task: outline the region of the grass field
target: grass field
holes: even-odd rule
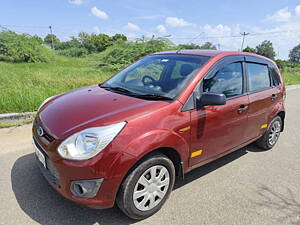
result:
[[[283,71],[282,74],[284,78],[286,86],[287,85],[300,84],[300,73],[299,71],[295,72],[297,71],[294,72],[290,71],[289,72]]]
[[[93,55],[86,58],[78,58],[56,57],[54,61],[50,63],[10,63],[0,62],[0,113],[17,112],[22,112],[35,111],[44,99],[50,96],[65,92],[69,90],[88,85],[99,83],[112,75],[113,71],[105,71],[97,66],[99,63],[99,56]],[[286,84],[300,84],[300,72],[283,71],[283,73]]]
[[[12,63],[0,62],[0,113],[35,111],[44,99],[50,96],[65,92],[72,89],[101,82],[111,76],[112,72],[106,72],[100,69],[97,65],[99,63],[96,56],[90,56],[86,58],[77,58],[57,57],[52,63]]]

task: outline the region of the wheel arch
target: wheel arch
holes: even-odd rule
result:
[[[123,179],[124,180],[131,172],[133,170],[142,162],[147,158],[151,157],[151,155],[158,153],[162,154],[169,158],[172,162],[175,168],[175,171],[176,177],[182,178],[184,177],[184,173],[183,164],[182,160],[178,151],[173,148],[169,147],[159,147],[161,148],[152,149],[154,150],[148,152],[137,160],[131,167],[127,172]]]

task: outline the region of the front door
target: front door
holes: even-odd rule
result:
[[[206,159],[216,156],[221,153],[229,150],[245,142],[247,138],[245,136],[245,129],[248,123],[248,112],[249,102],[248,95],[245,94],[245,78],[242,60],[240,61],[236,61],[224,63],[218,66],[218,70],[207,75],[199,86],[201,92],[221,93],[225,94],[227,101],[225,105],[219,106],[206,106],[201,109],[194,109],[190,111],[191,115],[191,150],[190,167]]]

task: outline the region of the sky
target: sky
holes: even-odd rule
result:
[[[131,39],[144,37],[149,38],[167,37],[176,44],[185,43],[202,44],[209,41],[216,45],[222,50],[241,50],[242,39],[241,32],[250,33],[245,38],[245,46],[254,47],[266,39],[272,41],[278,58],[287,59],[289,50],[300,43],[300,0],[253,0],[249,1],[227,0],[187,0],[183,1],[167,0],[42,0],[0,0],[0,25],[20,33],[36,34],[44,38],[49,32],[49,25],[53,27],[53,33],[62,40],[66,40],[82,31],[90,33],[105,33],[111,35],[118,33],[123,33]]]

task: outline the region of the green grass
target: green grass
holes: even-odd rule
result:
[[[282,73],[285,81],[286,86],[287,85],[300,84],[300,72],[284,72]]]
[[[42,101],[51,96],[84,86],[99,83],[112,75],[112,71],[104,71],[97,66],[99,64],[98,60],[99,56],[94,55],[84,58],[69,58],[60,56],[56,57],[54,61],[49,63],[12,63],[0,62],[0,113],[36,111]]]
[[[114,71],[98,67],[100,63],[100,55],[91,55],[85,58],[72,58],[60,56],[55,57],[55,60],[49,63],[12,63],[0,62],[0,113],[36,111],[42,101],[51,96],[77,88],[102,82],[112,75]],[[283,74],[286,85],[296,84],[300,84],[300,71],[296,70],[284,69]]]

